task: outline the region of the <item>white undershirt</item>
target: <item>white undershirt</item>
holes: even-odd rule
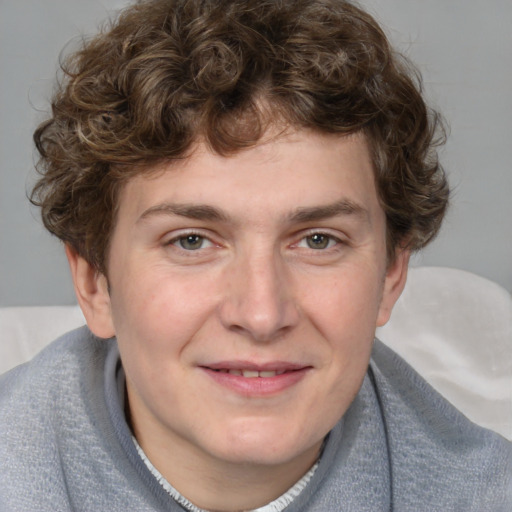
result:
[[[309,471],[295,484],[285,493],[275,500],[265,506],[246,512],[281,512],[300,494],[310,481],[318,465],[318,460]],[[209,512],[195,506],[186,498],[179,493],[159,472],[152,464],[134,437],[132,436],[133,441],[138,452],[141,458],[147,467],[167,493],[171,496],[181,505],[191,512]]]

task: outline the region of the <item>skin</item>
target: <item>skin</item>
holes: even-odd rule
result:
[[[151,173],[132,178],[123,188],[108,257],[108,280],[68,247],[67,252],[79,300],[91,330],[100,337],[117,336],[127,380],[129,411],[133,432],[150,460],[172,485],[197,506],[212,510],[248,510],[268,503],[290,488],[315,462],[323,439],[345,412],[360,388],[368,365],[376,326],[384,325],[405,283],[409,253],[400,250],[392,263],[386,261],[386,219],[378,199],[368,147],[362,135],[342,137],[303,131],[291,131],[229,157],[218,156],[200,144],[186,161],[162,164]],[[288,365],[287,377],[249,379],[215,371],[221,366],[272,369]]]

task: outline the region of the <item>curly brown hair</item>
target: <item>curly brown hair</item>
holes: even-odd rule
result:
[[[143,0],[123,11],[115,22],[69,57],[63,66],[64,74],[52,103],[52,117],[40,125],[33,136],[41,156],[38,166],[41,176],[32,192],[31,201],[41,207],[44,226],[104,273],[109,239],[114,226],[119,189],[130,177],[149,170],[158,162],[186,158],[199,138],[213,150],[223,156],[257,144],[272,123],[343,135],[363,131],[371,149],[379,198],[387,218],[388,253],[391,258],[399,245],[416,250],[427,244],[437,233],[446,209],[449,194],[445,174],[437,159],[436,145],[443,137],[438,115],[427,107],[422,97],[420,77],[405,59],[393,51],[377,22],[364,11],[345,0]]]

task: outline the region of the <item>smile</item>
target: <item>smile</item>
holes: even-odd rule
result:
[[[305,366],[288,363],[275,363],[266,365],[258,366],[249,363],[235,362],[219,363],[213,365],[203,366],[201,368],[215,383],[223,388],[231,391],[246,397],[260,397],[276,395],[288,389],[292,388],[297,384],[312,370],[312,366]]]
[[[269,378],[284,374],[287,370],[265,371],[248,370],[234,369],[219,369],[215,371],[223,373],[227,373],[231,375],[241,376],[245,378]]]

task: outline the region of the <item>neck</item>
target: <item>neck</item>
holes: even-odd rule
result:
[[[300,457],[282,464],[270,465],[228,462],[211,457],[205,460],[204,456],[189,450],[184,453],[181,446],[172,445],[171,451],[164,445],[158,446],[154,443],[146,444],[142,439],[138,438],[139,443],[151,463],[166,480],[184,497],[199,508],[211,511],[234,512],[259,508],[279,498],[304,476],[317,460],[320,448],[317,444]]]

